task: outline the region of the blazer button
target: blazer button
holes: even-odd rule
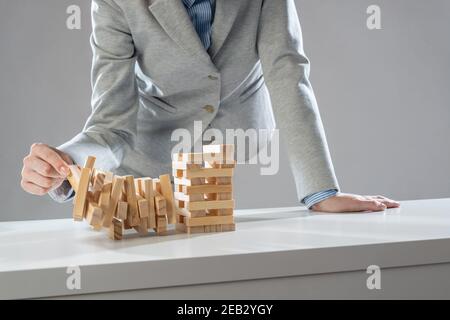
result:
[[[202,108],[209,113],[214,113],[215,110],[214,106],[210,105],[206,105]]]
[[[217,77],[213,75],[209,75],[208,78],[211,80],[218,80],[218,77]]]

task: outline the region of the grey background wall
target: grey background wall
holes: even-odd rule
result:
[[[450,27],[450,2],[446,0],[421,1],[417,0],[297,0],[297,5],[303,29],[306,51],[312,62],[312,81],[319,103],[338,177],[344,191],[367,194],[385,194],[401,200],[446,197],[450,197],[450,143],[450,45],[448,34]],[[70,204],[57,205],[46,197],[40,198],[26,194],[20,190],[19,181],[22,160],[32,142],[38,141],[58,145],[79,132],[89,112],[90,87],[89,78],[91,53],[88,41],[90,31],[89,0],[0,0],[0,204],[0,220],[61,218],[70,216]],[[238,167],[235,180],[237,204],[239,208],[289,206],[297,204],[293,182],[283,153],[280,174],[269,177],[259,176],[257,166]],[[82,29],[71,31],[65,27],[66,9],[71,3],[82,7]],[[382,30],[368,30],[366,26],[366,8],[371,4],[378,4],[382,11]]]

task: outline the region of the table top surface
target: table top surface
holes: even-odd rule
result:
[[[275,252],[286,252],[345,247],[441,239],[450,239],[450,199],[403,201],[400,208],[378,213],[338,214],[314,213],[301,207],[269,209],[235,210],[237,227],[235,232],[198,234],[191,235],[176,233],[173,229],[168,236],[150,236],[143,238],[135,236],[116,242],[109,239],[106,232],[95,232],[84,222],[75,222],[69,219],[33,221],[0,222],[0,273],[7,272],[65,267],[74,265],[85,266],[192,258],[253,254]]]

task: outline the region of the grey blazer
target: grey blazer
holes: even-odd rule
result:
[[[137,176],[157,176],[171,171],[171,150],[175,142],[170,142],[173,129],[184,128],[192,131],[194,120],[202,120],[204,125],[223,130],[227,128],[273,128],[276,124],[286,145],[300,200],[310,194],[328,189],[339,189],[335,176],[314,94],[309,81],[309,62],[303,51],[300,25],[293,0],[216,0],[216,10],[212,32],[212,45],[206,52],[183,5],[181,0],[92,0],[92,18],[93,30],[91,41],[93,52],[92,81],[92,112],[82,132],[60,147],[79,164],[89,155],[96,155],[99,167],[121,174],[133,174]]]

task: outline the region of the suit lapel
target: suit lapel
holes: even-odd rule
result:
[[[153,0],[148,8],[155,18],[170,37],[181,47],[204,63],[215,69],[210,57],[204,47],[181,0]]]
[[[215,16],[212,29],[212,41],[211,46],[209,49],[209,53],[212,59],[219,52],[227,38],[235,22],[237,17],[240,10],[241,4],[246,1],[238,0],[216,0]]]

